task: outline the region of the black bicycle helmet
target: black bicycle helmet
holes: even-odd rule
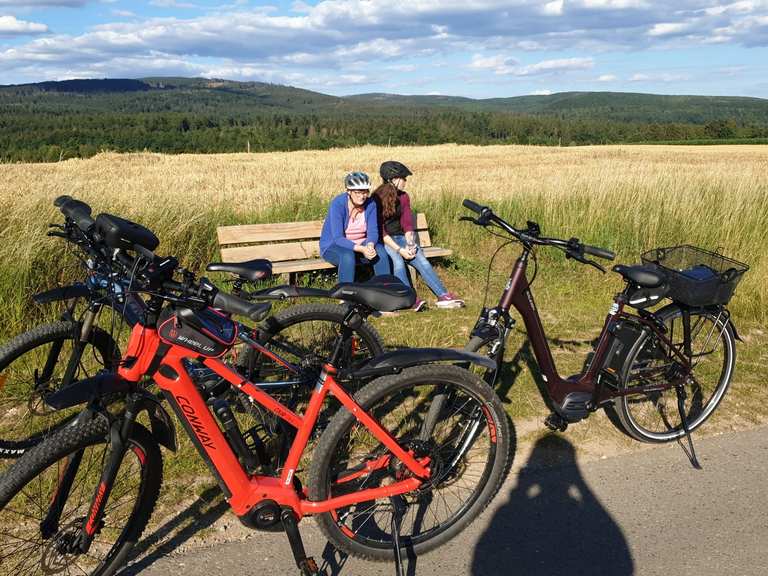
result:
[[[405,178],[413,174],[403,163],[395,161],[386,161],[380,165],[380,175],[385,182],[388,182],[396,178]]]

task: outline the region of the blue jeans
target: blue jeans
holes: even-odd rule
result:
[[[411,285],[406,268],[406,263],[414,267],[419,273],[424,281],[433,293],[438,297],[444,295],[447,291],[429,262],[420,247],[415,257],[407,262],[396,250],[385,244],[386,251],[392,262],[393,274],[409,287]],[[399,246],[404,248],[407,244],[405,236],[402,235],[390,236]]]
[[[354,250],[345,248],[336,245],[330,246],[322,255],[322,259],[338,267],[338,278],[340,283],[349,282],[354,282],[355,278],[355,269],[358,263],[366,264],[373,263],[374,273],[376,276],[390,274],[389,264],[384,247],[381,243],[376,243],[375,248],[377,253],[377,257],[370,261]]]

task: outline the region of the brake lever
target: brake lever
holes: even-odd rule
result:
[[[600,271],[605,274],[607,272],[605,268],[596,262],[586,258],[582,255],[575,251],[567,250],[565,253],[567,259],[573,259],[581,263],[589,265],[594,267]]]
[[[477,223],[476,219],[472,217],[468,216],[461,216],[459,219],[459,221],[469,221],[473,223]]]
[[[49,231],[46,235],[50,237],[58,237],[66,239],[69,239],[69,235],[63,232],[53,231]]]

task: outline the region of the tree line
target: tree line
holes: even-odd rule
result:
[[[169,153],[208,153],[278,151],[356,146],[365,144],[384,145],[425,145],[451,142],[461,144],[518,144],[562,146],[672,141],[712,141],[768,138],[768,126],[730,119],[718,119],[703,123],[665,122],[635,122],[585,117],[569,118],[564,117],[456,110],[401,109],[396,113],[390,110],[379,112],[265,112],[249,113],[240,108],[230,113],[195,111],[184,113],[172,111],[122,112],[44,109],[15,105],[0,105],[0,162],[49,162],[76,157],[86,158],[105,150],[121,152],[142,151]]]

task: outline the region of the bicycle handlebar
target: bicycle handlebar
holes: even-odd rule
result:
[[[466,208],[480,215],[484,212],[482,211],[487,208],[481,206],[469,199],[463,199],[462,205]]]
[[[490,207],[482,206],[471,200],[464,198],[462,205],[478,214],[480,218],[461,218],[471,221],[477,225],[486,226],[490,223],[494,223],[527,246],[538,245],[547,245],[556,247],[565,251],[568,256],[580,262],[594,266],[604,272],[605,271],[600,265],[585,258],[584,253],[612,261],[615,257],[615,253],[607,249],[583,244],[576,238],[565,240],[540,236],[539,226],[534,222],[528,222],[528,228],[524,230],[517,229],[494,213]]]
[[[615,259],[615,253],[609,250],[603,248],[587,245],[582,245],[583,251],[584,253],[588,254],[611,261]]]

